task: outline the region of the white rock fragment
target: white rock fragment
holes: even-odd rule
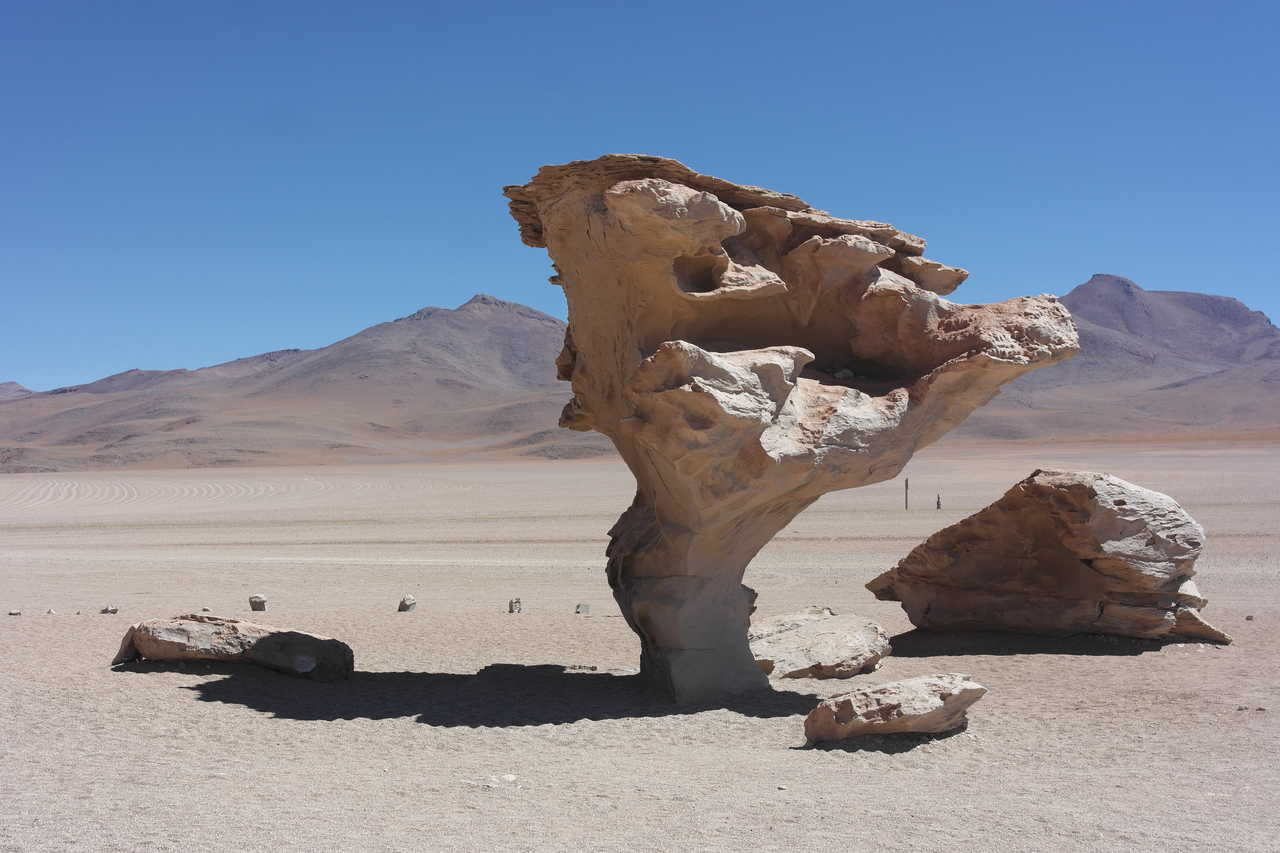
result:
[[[777,678],[847,678],[877,669],[882,658],[891,653],[888,634],[877,624],[863,617],[849,614],[841,615],[826,607],[812,607],[805,611],[773,617],[753,624],[749,633],[750,648],[760,668],[767,674]]]
[[[952,673],[919,677],[863,688],[823,700],[807,717],[804,724],[806,738],[811,743],[840,740],[856,736],[907,733],[943,733],[963,727],[967,723],[966,710],[986,693],[986,688],[974,682],[966,675]]]

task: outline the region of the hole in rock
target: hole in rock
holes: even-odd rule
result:
[[[673,263],[673,272],[680,290],[691,293],[705,293],[713,291],[718,287],[720,276],[728,266],[728,258],[723,256],[701,255],[703,256],[680,256]]]

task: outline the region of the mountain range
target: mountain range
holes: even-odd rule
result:
[[[1280,437],[1280,332],[1263,313],[1252,310],[1234,298],[1199,293],[1145,290],[1129,279],[1099,273],[1061,298],[1080,329],[1081,353],[1069,361],[1019,378],[957,430],[956,436],[1031,439],[1086,438],[1130,439],[1178,437]]]
[[[131,370],[82,385],[34,393],[13,382],[0,383],[0,472],[133,467],[175,467],[421,461],[487,454],[571,458],[612,452],[606,438],[556,428],[559,411],[569,396],[567,384],[556,381],[554,361],[566,332],[563,321],[518,304],[479,294],[457,309],[427,308],[316,350],[281,350],[195,370]],[[1263,315],[1226,296],[1145,290],[1128,279],[1097,274],[1062,298],[1080,328],[1082,351],[1074,360],[1022,377],[946,439],[1132,439],[1276,436],[1280,416],[1280,331]]]

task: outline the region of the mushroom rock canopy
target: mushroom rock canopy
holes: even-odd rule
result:
[[[575,394],[560,418],[564,428],[599,431],[610,438],[638,480],[636,498],[610,531],[608,578],[623,615],[642,640],[642,672],[676,701],[711,701],[768,684],[748,648],[747,631],[756,593],[741,583],[746,565],[773,536],[823,493],[894,478],[916,450],[938,439],[1017,376],[1075,355],[1079,342],[1069,313],[1052,296],[1026,297],[986,306],[960,305],[942,298],[965,280],[966,271],[923,258],[925,240],[880,222],[835,218],[790,195],[701,175],[670,158],[608,154],[600,159],[543,167],[529,183],[504,189],[525,244],[548,249],[568,302],[570,327],[556,368]]]

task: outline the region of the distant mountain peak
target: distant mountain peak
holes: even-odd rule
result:
[[[10,381],[0,382],[0,401],[16,399],[23,397],[30,396],[33,392],[16,382]]]
[[[510,302],[499,299],[491,295],[482,293],[478,293],[457,309],[458,311],[469,307],[478,306],[505,307],[524,307]]]

